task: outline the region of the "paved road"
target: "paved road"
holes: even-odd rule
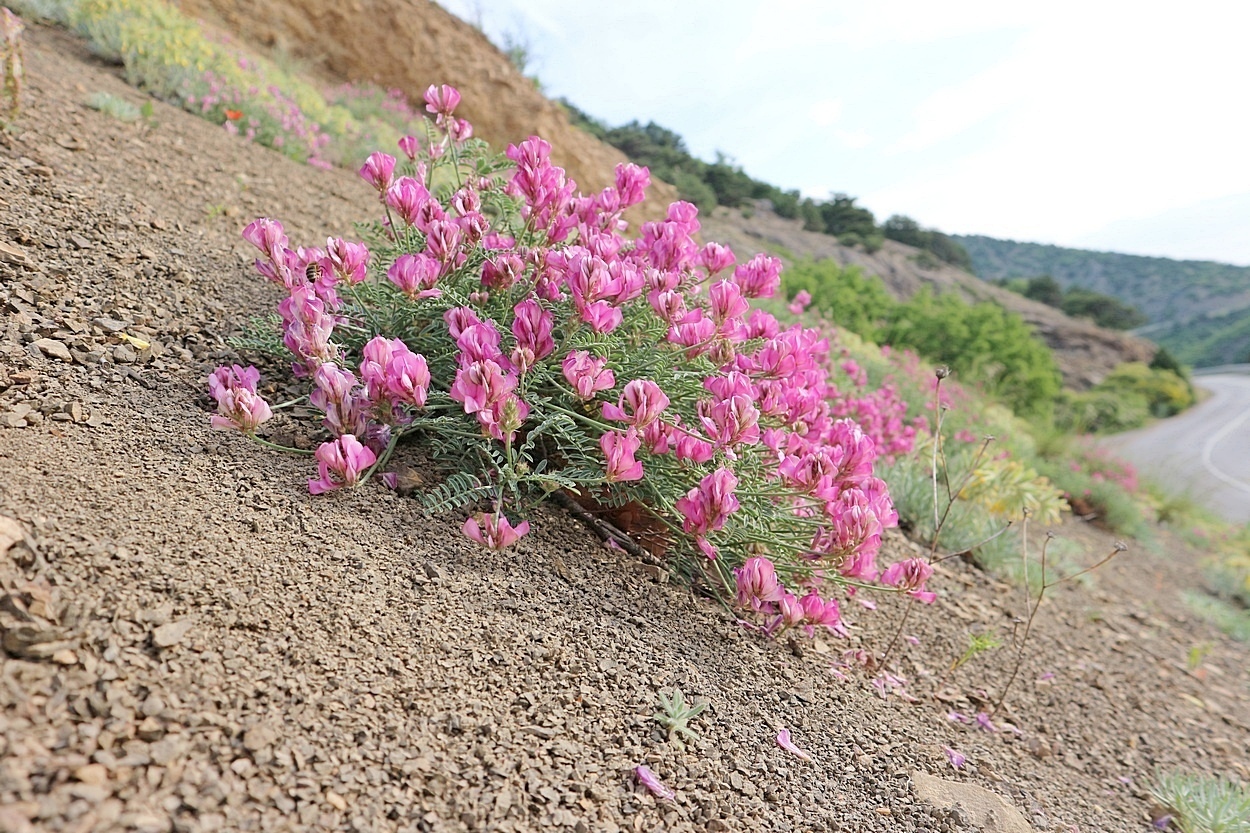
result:
[[[1195,378],[1195,383],[1213,394],[1208,400],[1184,413],[1146,428],[1106,438],[1104,444],[1172,493],[1184,493],[1231,521],[1241,523],[1250,522],[1250,375],[1222,374]]]

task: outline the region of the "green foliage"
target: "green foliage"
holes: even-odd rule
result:
[[[1194,404],[1194,393],[1192,387],[1184,378],[1172,371],[1154,369],[1141,362],[1122,363],[1098,385],[1099,389],[1117,393],[1137,393],[1146,398],[1153,416],[1162,418],[1177,414]]]
[[[1189,374],[1188,369],[1178,362],[1174,356],[1164,347],[1159,347],[1149,364],[1151,369],[1170,371],[1189,382]]]
[[[981,654],[998,648],[1002,646],[1002,641],[996,633],[991,631],[969,634],[969,644],[962,654],[954,660],[951,666],[951,671],[956,670]]]
[[[1027,297],[1056,308],[1061,308],[1064,302],[1064,290],[1055,279],[1048,275],[1030,278],[1026,283],[1023,294]]]
[[[926,288],[901,304],[890,297],[879,278],[866,278],[856,267],[845,268],[828,259],[796,263],[783,275],[783,287],[788,298],[803,289],[811,294],[813,307],[836,323],[874,342],[912,348],[929,360],[950,366],[964,383],[979,384],[1023,415],[1042,415],[1060,391],[1061,379],[1052,354],[1019,317],[991,303],[970,305],[954,294],[935,296]]]
[[[1150,337],[1167,348],[1183,363],[1198,367],[1250,360],[1250,297],[1245,288],[1250,285],[1250,268],[1206,261],[1185,261],[1074,249],[976,236],[955,236],[971,255],[977,274],[987,281],[1025,276],[1052,275],[1062,286],[1076,286],[1116,298],[1139,309],[1148,319],[1161,325],[1150,331]]]
[[[126,122],[137,121],[141,116],[140,108],[120,97],[109,93],[99,92],[91,94],[86,101],[86,105],[121,121]]]
[[[1147,321],[1146,317],[1135,307],[1104,294],[1074,286],[1065,291],[1060,308],[1069,316],[1089,319],[1100,326],[1113,329],[1128,330],[1144,325]]]
[[[1176,814],[1176,821],[1183,833],[1250,833],[1250,788],[1227,779],[1202,776],[1174,771],[1159,775],[1155,786],[1151,791],[1157,800]]]
[[[912,348],[931,361],[948,365],[965,384],[979,385],[1008,404],[1021,416],[1040,416],[1046,414],[1061,387],[1061,377],[1053,355],[1020,317],[992,303],[968,304],[952,293],[936,295],[927,287],[893,310],[888,324],[881,333],[881,342]]]
[[[1200,591],[1184,591],[1182,597],[1191,610],[1215,627],[1235,640],[1242,642],[1250,642],[1250,611],[1227,601]]]
[[[660,691],[658,698],[661,711],[654,714],[653,718],[666,730],[669,739],[678,749],[684,749],[683,739],[693,741],[699,740],[699,734],[689,726],[689,722],[699,716],[708,706],[707,701],[695,701],[687,702],[681,688],[676,688],[669,694]]]
[[[998,279],[997,284],[1037,301],[1061,310],[1069,316],[1088,319],[1103,327],[1126,330],[1141,326],[1148,320],[1138,309],[1113,297],[1081,287],[1072,286],[1065,289],[1051,275],[1042,275],[1026,279],[1017,277]]]
[[[881,328],[897,303],[888,293],[880,278],[864,276],[858,266],[844,266],[830,259],[815,260],[807,259],[790,265],[782,273],[782,286],[785,297],[792,297],[800,291],[807,291],[812,297],[812,306],[833,323],[874,342],[879,339]]]
[[[1176,323],[1150,333],[1153,339],[1171,351],[1179,361],[1197,367],[1212,366],[1234,363],[1250,363],[1250,310],[1240,309],[1229,313],[1219,314],[1215,313]]]
[[[972,271],[972,262],[966,250],[952,238],[934,229],[924,229],[912,218],[902,215],[892,215],[881,227],[884,237],[931,253],[942,261],[968,271]]]
[[[1054,411],[1054,423],[1060,429],[1076,434],[1099,433],[1111,433],[1133,429],[1144,425],[1150,417],[1150,406],[1144,394],[1130,392],[1115,392],[1096,388],[1082,392],[1062,390],[1056,400]]]
[[[1178,413],[1193,405],[1195,398],[1192,386],[1185,378],[1170,370],[1155,369],[1139,362],[1122,364],[1090,391],[1083,392],[1063,391],[1056,402],[1055,425],[1074,433],[1116,432],[1140,427],[1151,417],[1164,418]]]

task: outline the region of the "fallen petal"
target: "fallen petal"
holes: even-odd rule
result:
[[[640,765],[635,768],[635,774],[639,782],[646,787],[656,797],[663,800],[675,801],[675,793],[661,782],[656,774],[645,765]]]
[[[808,761],[812,760],[810,755],[793,743],[791,739],[789,730],[783,728],[777,733],[776,742],[779,747],[801,759]]]

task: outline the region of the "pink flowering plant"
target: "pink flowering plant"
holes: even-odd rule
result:
[[[606,510],[634,507],[661,533],[647,545],[689,580],[702,583],[737,608],[744,621],[769,634],[844,629],[835,592],[846,585],[876,583],[927,600],[925,565],[908,564],[882,576],[876,562],[883,531],[898,521],[886,484],[873,473],[877,456],[910,450],[915,430],[902,422],[890,394],[872,395],[830,376],[836,362],[821,331],[783,322],[752,304],[777,292],[781,263],[764,255],[741,259],[725,245],[696,243],[700,224],[693,204],[673,202],[664,218],[631,233],[621,214],[643,200],[649,171],[631,164],[618,165],[614,186],[586,195],[551,160],[550,144],[534,136],[496,156],[455,113],[460,97],[453,87],[431,87],[424,98],[433,123],[399,141],[399,154],[373,153],[359,173],[377,193],[379,221],[362,228],[363,242],[329,239],[323,246],[293,247],[279,221],[259,218],[242,233],[258,249],[257,271],[282,289],[281,334],[295,376],[310,386],[304,406],[326,432],[309,489],[319,495],[376,481],[393,485],[392,458],[399,444],[418,440],[448,475],[421,497],[429,511],[462,510],[464,535],[491,549],[507,548],[528,533],[531,510],[542,500],[559,499]],[[270,411],[257,396],[254,370],[235,367],[214,373],[215,424],[255,436]],[[622,533],[611,540],[624,548],[640,547],[638,538]]]

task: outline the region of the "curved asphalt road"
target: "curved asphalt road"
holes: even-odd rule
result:
[[[1250,523],[1250,375],[1221,374],[1197,377],[1194,383],[1212,392],[1208,400],[1184,413],[1142,429],[1106,438],[1103,444],[1137,467],[1142,474],[1157,482],[1170,493],[1185,494],[1232,522]]]

